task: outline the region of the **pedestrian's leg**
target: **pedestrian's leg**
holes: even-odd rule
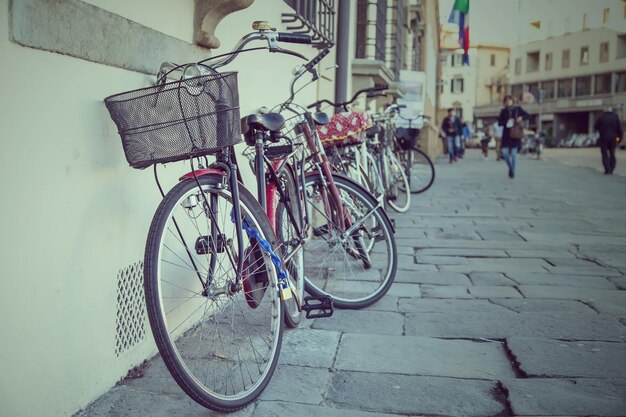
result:
[[[509,169],[509,177],[511,174],[511,165],[509,159],[509,153],[511,148],[507,147],[502,147],[501,150],[503,158],[507,164],[507,165]]]
[[[457,160],[458,160],[460,153],[461,150],[460,149],[461,144],[460,143],[460,135],[459,137],[458,135],[454,137],[454,144],[455,152],[454,159]]]
[[[616,166],[616,153],[615,155],[616,147],[616,142],[615,140],[611,140],[609,145],[610,163],[610,170],[611,174],[613,173]]]
[[[518,147],[512,147],[510,150],[510,157],[511,161],[510,165],[511,169],[511,173],[510,177],[514,179],[516,168],[517,157],[518,151]]]
[[[609,145],[608,141],[600,139],[600,147],[602,159],[602,161],[604,168],[604,173],[606,174],[610,174],[611,170],[611,165],[609,153]]]
[[[452,136],[447,136],[447,146],[449,155],[449,159],[450,163],[452,163],[455,155],[454,146],[454,137]]]
[[[501,139],[495,139],[496,143],[495,150],[496,156],[498,161],[502,159],[501,144]]]

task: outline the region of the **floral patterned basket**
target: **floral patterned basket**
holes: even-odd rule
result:
[[[329,124],[316,127],[324,148],[333,146],[341,147],[357,145],[363,142],[366,130],[370,128],[373,124],[368,114],[364,112],[346,112],[333,115]]]

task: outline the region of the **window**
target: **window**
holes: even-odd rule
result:
[[[547,53],[545,56],[545,70],[550,71],[548,70],[552,70],[552,53]]]
[[[530,83],[526,85],[526,91],[530,92],[534,97],[537,102],[539,101],[539,83]]]
[[[567,50],[563,50],[562,55],[562,68],[569,68],[570,64],[570,51],[568,48]]]
[[[552,99],[555,98],[555,82],[551,80],[552,81],[545,81],[541,83],[541,87],[543,90],[543,96],[544,100]]]
[[[586,76],[582,77],[577,77],[576,80],[576,96],[583,96],[590,95],[591,93],[591,76]]]
[[[603,11],[603,20],[602,18],[603,24],[609,23],[608,22],[609,18],[609,8],[604,8]]]
[[[459,119],[463,119],[463,108],[459,106],[461,105],[456,103],[455,103],[454,107],[456,111],[456,114]]]
[[[520,101],[523,93],[523,84],[516,84],[511,87],[511,96],[515,99]]]
[[[563,80],[558,80],[557,84],[558,84],[557,92],[558,94],[558,98],[568,98],[572,96],[572,79],[561,79]]]
[[[600,45],[600,54],[599,58],[600,62],[607,62],[609,59],[609,43],[607,42],[602,42]]]
[[[626,56],[626,35],[619,35],[617,39],[617,54],[616,58],[625,58]]]
[[[521,58],[517,58],[515,61],[515,73],[516,75],[520,75],[521,73],[521,64],[522,66]]]
[[[490,57],[490,64],[492,67],[496,65],[496,58],[495,54],[491,54]]]
[[[580,59],[580,65],[587,65],[589,62],[589,48],[587,47],[583,47],[581,48]]]
[[[463,78],[455,78],[451,80],[451,92],[455,94],[459,94],[463,92]]]
[[[595,76],[595,94],[609,94],[611,91],[611,74],[609,73],[607,74],[599,74]]]
[[[531,52],[527,53],[527,67],[526,72],[535,72],[539,70],[540,51],[535,51],[537,52]]]
[[[626,72],[620,72],[622,73],[617,73],[616,80],[616,86],[615,91],[618,92],[626,92]]]

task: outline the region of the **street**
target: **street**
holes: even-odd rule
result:
[[[473,149],[458,163],[450,165],[445,159],[438,160],[435,184],[427,193],[414,197],[409,214],[394,214],[399,252],[398,276],[388,295],[376,305],[361,311],[336,311],[332,318],[304,321],[299,329],[286,331],[278,368],[271,382],[258,401],[231,416],[242,417],[292,416],[335,417],[414,415],[445,416],[626,416],[626,231],[626,178],[620,175],[608,176],[588,168],[565,165],[554,161],[554,151],[543,161],[520,157],[516,179],[508,179],[504,162],[485,160]],[[166,371],[158,356],[75,416],[83,417],[202,416],[221,415],[200,407],[185,396]],[[624,152],[618,151],[618,167],[625,168]],[[599,151],[593,149],[597,164],[601,167]]]

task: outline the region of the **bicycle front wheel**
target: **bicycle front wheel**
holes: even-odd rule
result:
[[[276,233],[280,252],[283,257],[288,274],[289,284],[293,294],[292,298],[285,300],[285,324],[291,328],[297,327],[301,320],[302,314],[300,309],[304,296],[304,259],[303,250],[297,230],[302,228],[302,210],[305,206],[300,193],[296,184],[295,176],[292,168],[288,167],[281,172],[279,179],[286,198],[286,201],[279,201],[276,208]]]
[[[421,193],[429,189],[435,181],[435,168],[433,163],[429,156],[420,149],[416,148],[402,151],[399,155],[401,161],[405,167],[410,189],[413,194]]]
[[[344,227],[338,224],[335,207],[328,193],[327,181],[317,173],[310,173],[306,179],[306,198],[309,209],[312,235],[304,246],[305,288],[310,294],[317,296],[330,296],[337,308],[347,308],[356,309],[368,306],[376,302],[387,293],[395,277],[397,265],[397,249],[392,227],[384,209],[373,196],[357,183],[343,176],[334,174],[332,178],[339,191],[341,203],[351,220],[351,224],[358,225],[350,235],[343,234]]]
[[[203,176],[198,179],[204,195],[194,180],[181,181],[164,197],[153,219],[147,241],[145,257],[145,291],[148,316],[157,347],[171,375],[182,389],[194,400],[205,407],[222,412],[240,409],[258,396],[269,382],[277,363],[282,339],[283,308],[280,301],[276,271],[269,257],[261,248],[257,238],[250,238],[246,232],[237,233],[232,219],[233,203],[232,193],[220,184],[221,178]],[[248,225],[257,230],[262,238],[275,245],[275,237],[265,213],[248,191],[240,187],[239,200],[241,211]],[[244,256],[243,278],[236,280],[237,259]],[[240,237],[245,251],[239,254],[238,245]]]

